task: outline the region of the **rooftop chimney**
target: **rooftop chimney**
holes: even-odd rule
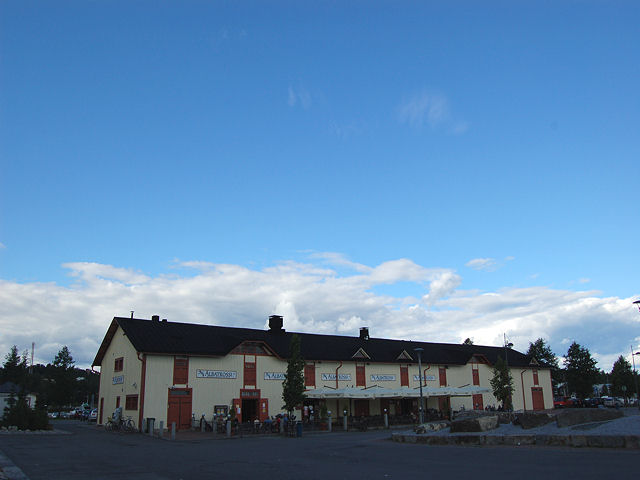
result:
[[[153,315],[151,319],[151,320],[155,322],[159,322],[160,320],[160,316],[158,315]]]
[[[272,332],[277,333],[284,332],[283,325],[283,317],[279,315],[271,315],[269,318],[269,331]]]
[[[369,331],[368,327],[361,327],[360,330],[360,339],[365,340],[369,340]]]

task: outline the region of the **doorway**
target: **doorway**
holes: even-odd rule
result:
[[[191,429],[192,407],[192,388],[177,388],[168,390],[168,402],[167,427],[170,428],[172,423],[175,422],[177,430]]]
[[[242,422],[252,422],[259,417],[258,412],[258,399],[242,399],[241,407],[242,417]]]

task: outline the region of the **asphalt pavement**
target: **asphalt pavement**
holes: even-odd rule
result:
[[[397,479],[441,476],[478,479],[515,478],[519,479],[625,479],[634,477],[639,452],[631,450],[519,447],[483,447],[429,446],[393,443],[388,431],[316,433],[304,434],[302,438],[288,438],[277,436],[252,436],[228,439],[205,434],[175,441],[163,440],[144,435],[106,432],[96,426],[71,420],[55,422],[55,427],[69,434],[17,434],[0,436],[0,452],[15,465],[14,472],[23,472],[26,478],[33,480],[107,480],[135,479],[140,480],[241,479],[265,476],[269,479]]]

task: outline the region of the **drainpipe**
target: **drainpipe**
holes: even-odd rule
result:
[[[523,369],[520,374],[521,376],[521,385],[523,397],[523,401],[524,411],[526,411],[526,400],[524,387],[523,374],[529,369]]]
[[[343,366],[343,362],[341,361],[340,360],[340,364],[336,369],[336,389],[340,388],[339,387],[338,382],[338,370]]]
[[[139,413],[138,430],[142,432],[142,427],[144,408],[145,381],[146,379],[146,355],[142,353],[142,358],[140,358],[140,352],[137,352],[137,358],[141,361],[142,365],[141,370],[140,391],[139,398]]]

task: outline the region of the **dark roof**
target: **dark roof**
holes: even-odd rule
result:
[[[18,392],[25,390],[20,386],[10,381],[8,381],[0,385],[0,393],[20,393]],[[27,393],[26,390],[25,393]]]
[[[244,341],[264,342],[279,358],[288,358],[290,340],[293,332],[276,331],[194,324],[115,317],[112,322],[92,365],[100,365],[107,349],[119,325],[137,351],[143,353],[182,355],[225,356]],[[311,360],[340,361],[353,361],[356,353],[360,348],[368,355],[367,362],[401,363],[417,363],[417,356],[413,349],[423,347],[422,360],[423,364],[456,365],[463,365],[468,363],[474,355],[485,358],[490,364],[494,364],[499,356],[505,357],[505,348],[489,346],[421,342],[375,338],[363,339],[355,337],[301,333],[296,333],[301,338],[301,352],[304,359]],[[525,367],[530,365],[531,357],[509,348],[508,355],[509,366]],[[400,358],[403,352],[407,353],[413,360]]]

